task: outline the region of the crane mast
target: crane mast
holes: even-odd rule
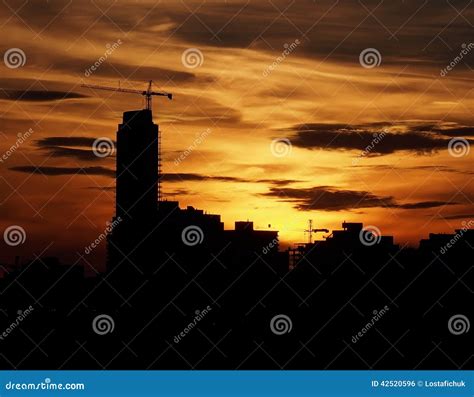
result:
[[[308,229],[303,231],[307,233],[308,233],[308,243],[311,244],[313,243],[313,239],[312,238],[314,233],[322,232],[327,233],[329,232],[329,230],[324,228],[318,229],[320,228],[314,229],[313,226],[313,220],[310,219],[308,222]]]

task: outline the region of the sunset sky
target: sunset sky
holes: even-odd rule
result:
[[[151,78],[157,90],[172,92],[174,101],[154,97],[154,119],[162,131],[163,187],[165,198],[221,215],[227,229],[237,220],[253,220],[257,228],[279,230],[282,246],[306,240],[307,219],[314,219],[314,227],[338,229],[344,220],[377,226],[384,235],[395,235],[395,243],[416,245],[431,232],[452,232],[473,219],[474,99],[473,83],[474,53],[474,9],[469,1],[311,1],[239,1],[8,1],[0,3],[1,62],[0,70],[0,232],[15,224],[27,232],[24,244],[12,247],[0,241],[0,263],[12,263],[14,257],[57,256],[70,263],[104,230],[114,211],[114,156],[96,157],[91,144],[102,136],[113,140],[124,111],[143,108],[142,96],[81,88],[82,83],[143,89]],[[98,266],[105,261],[104,243],[87,259]]]

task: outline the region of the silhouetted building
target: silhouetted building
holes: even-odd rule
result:
[[[140,221],[147,218],[156,211],[158,196],[158,125],[153,123],[151,110],[128,111],[123,114],[123,123],[119,125],[117,133],[116,168],[116,217],[120,217],[124,220]]]
[[[454,256],[456,255],[461,256],[466,255],[470,255],[474,246],[474,230],[472,229],[462,228],[464,229],[456,229],[454,234],[440,234],[430,233],[428,239],[422,239],[420,242],[420,252],[427,254],[446,255]]]
[[[252,222],[236,222],[236,230],[225,230],[219,215],[207,214],[190,206],[185,209],[181,209],[178,202],[159,200],[159,128],[152,120],[151,110],[126,111],[117,132],[116,175],[116,214],[111,223],[108,238],[107,270],[115,273],[122,279],[139,275],[139,277],[153,274],[162,263],[168,260],[168,253],[176,252],[184,263],[193,262],[193,269],[203,266],[212,258],[212,254],[225,250],[225,255],[242,265],[255,259],[255,253],[264,250],[266,255],[278,255],[278,232],[254,230]],[[287,266],[280,260],[276,267],[287,270]],[[120,266],[120,272],[115,271]]]

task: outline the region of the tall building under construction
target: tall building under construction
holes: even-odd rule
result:
[[[136,111],[128,111],[123,114],[123,122],[118,125],[116,159],[116,197],[115,216],[112,223],[114,227],[108,236],[108,248],[107,271],[115,271],[120,266],[120,273],[127,272],[149,275],[154,273],[161,264],[169,259],[169,255],[177,255],[186,263],[193,262],[195,267],[204,266],[214,254],[225,251],[224,254],[240,265],[256,259],[255,255],[262,251],[262,247],[269,247],[266,256],[278,256],[278,232],[266,230],[254,230],[253,222],[236,222],[236,230],[225,230],[220,215],[211,215],[190,206],[182,210],[177,201],[165,201],[160,196],[160,153],[159,126],[154,123],[150,108]]]

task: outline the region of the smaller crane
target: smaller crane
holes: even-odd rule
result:
[[[308,240],[309,244],[312,244],[312,235],[313,233],[322,232],[327,233],[330,231],[327,229],[313,229],[312,224],[313,226],[313,222],[314,221],[310,220],[308,222],[308,229],[303,231],[308,233]]]
[[[139,94],[145,97],[146,101],[146,110],[152,110],[152,96],[166,96],[170,100],[172,100],[172,94],[165,92],[152,91],[152,85],[153,83],[151,79],[146,90],[142,90],[128,89],[119,87],[115,88],[116,87],[103,86],[91,84],[81,84],[81,87],[104,90],[119,92],[126,93]]]

